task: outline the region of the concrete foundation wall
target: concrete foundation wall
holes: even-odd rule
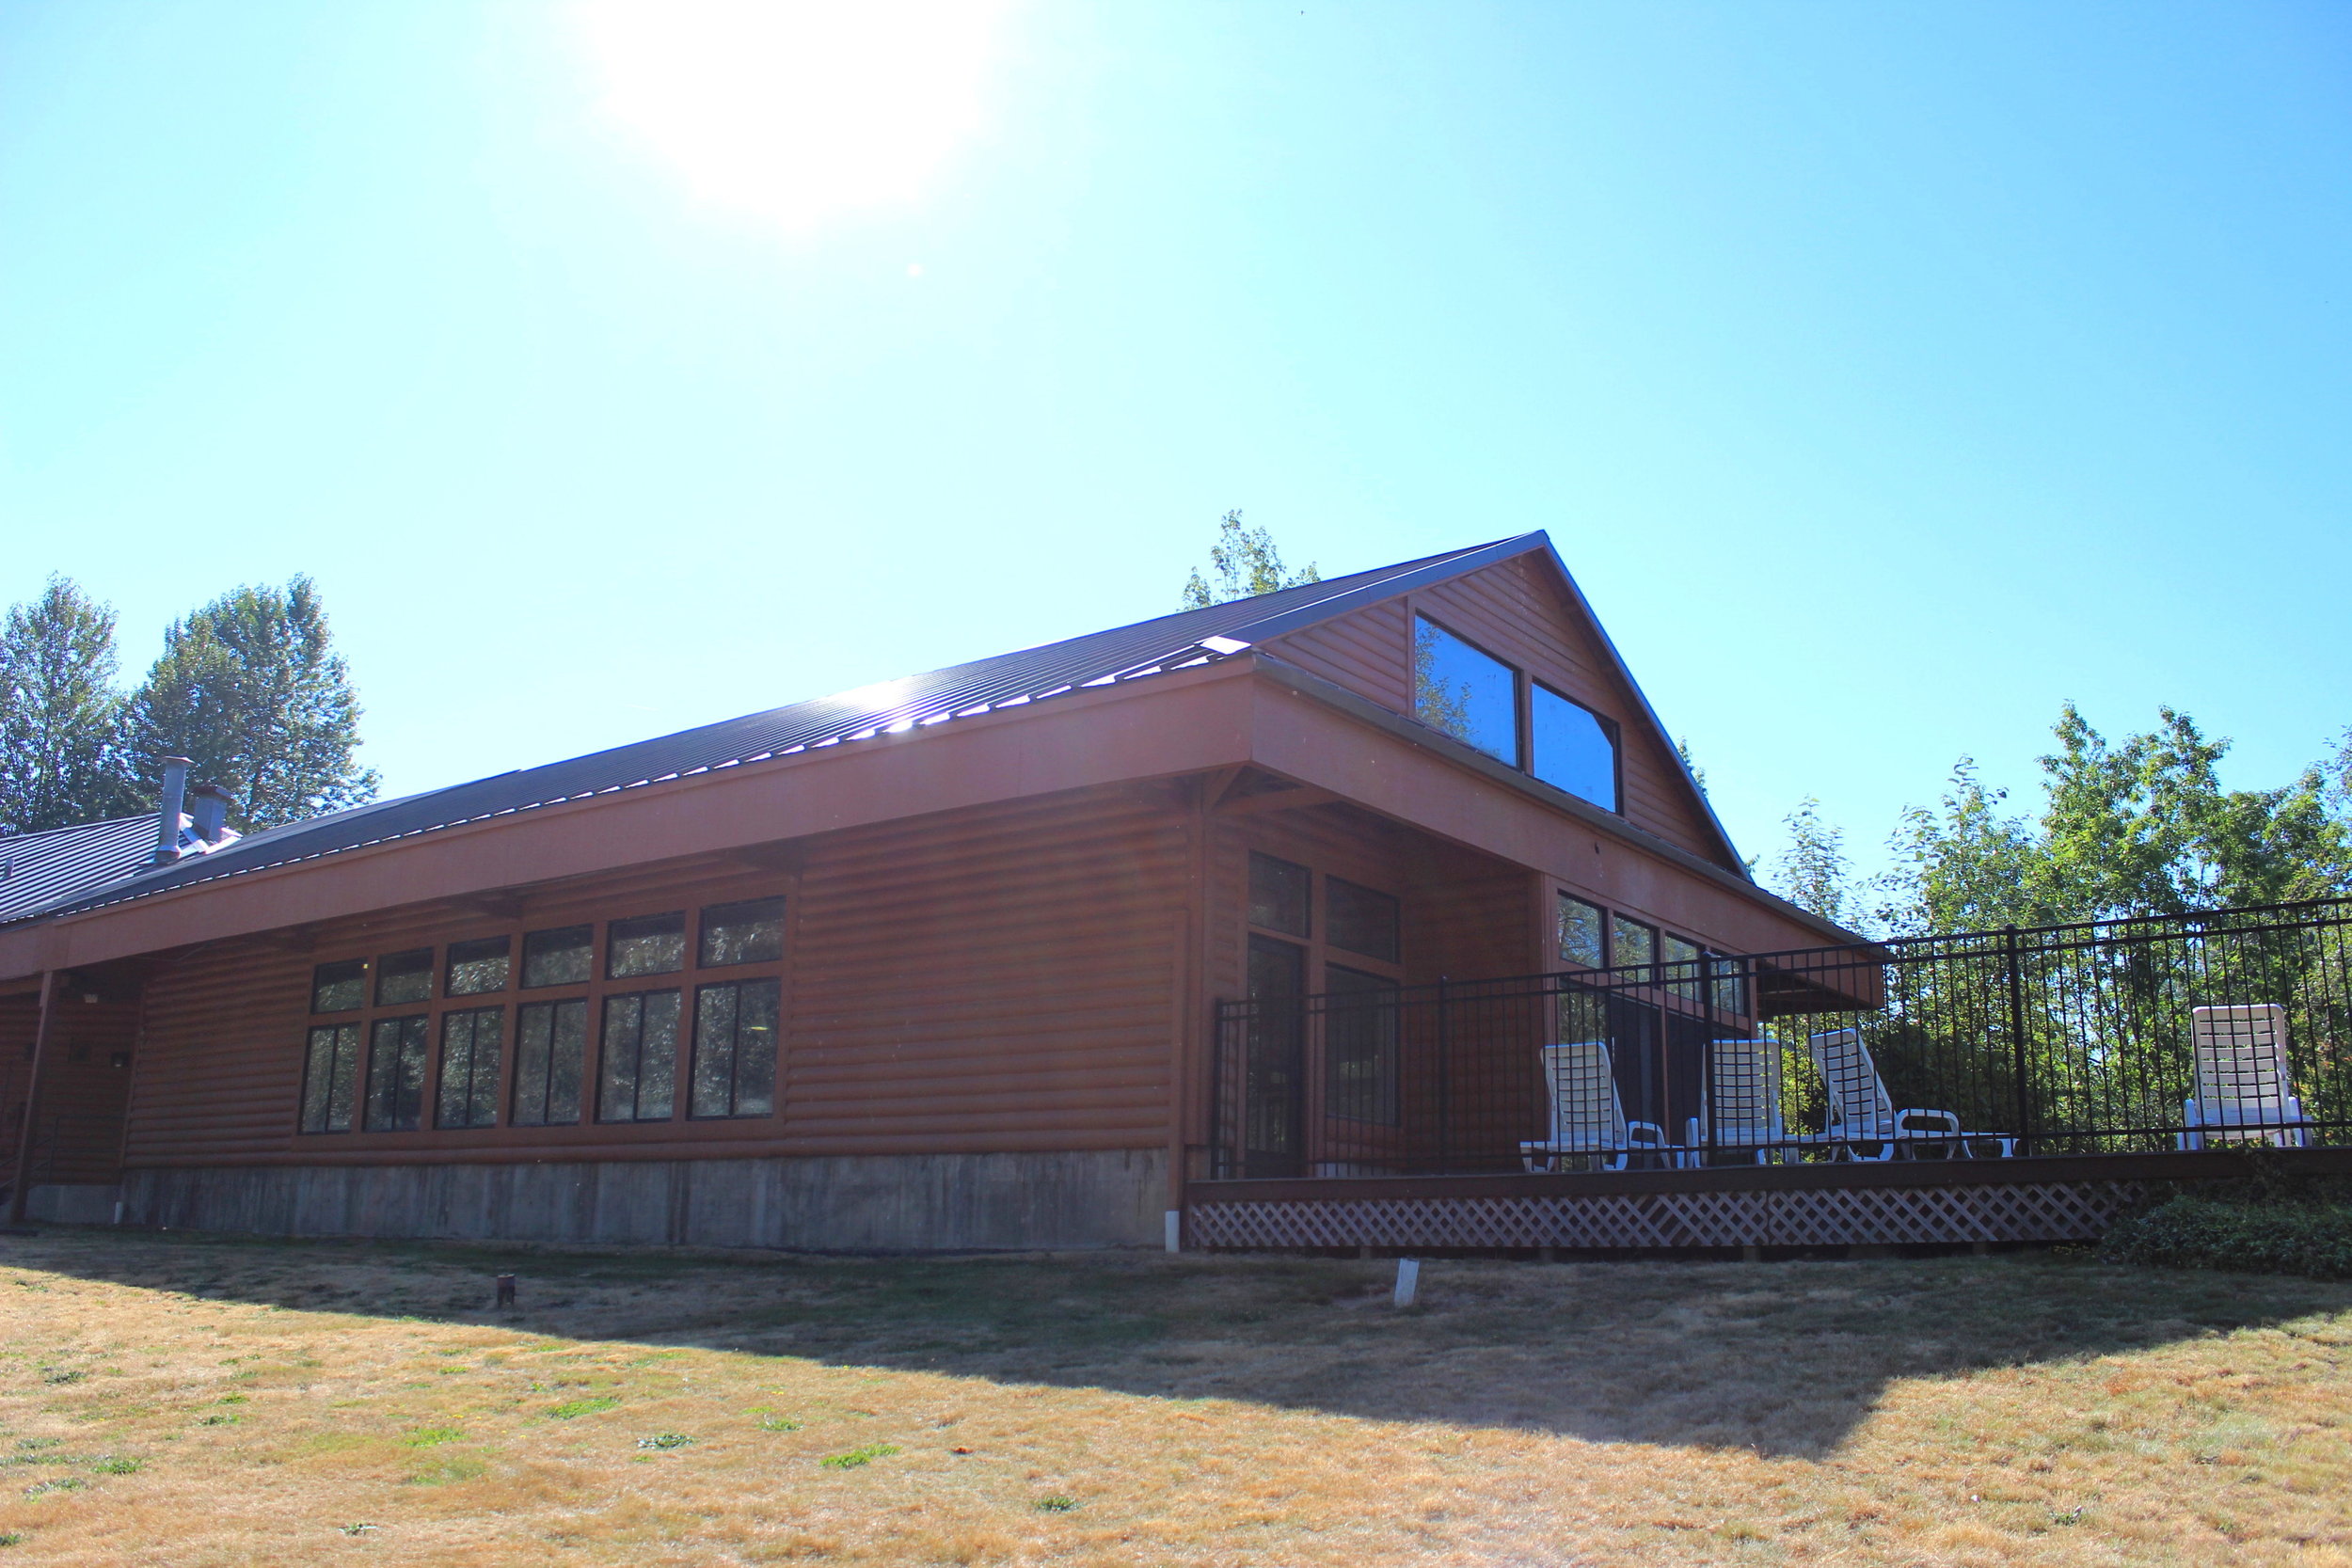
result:
[[[1166,1154],[1160,1150],[1008,1154],[953,1154],[599,1163],[139,1169],[122,1183],[126,1224],[262,1233],[896,1251],[1152,1245],[1161,1243],[1167,1200]]]
[[[26,1217],[33,1220],[67,1224],[110,1224],[119,1190],[114,1183],[99,1184],[45,1184],[31,1186],[26,1198]]]

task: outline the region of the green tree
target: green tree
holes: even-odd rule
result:
[[[2352,731],[2334,758],[2307,768],[2293,784],[2268,790],[2227,790],[2217,776],[2229,741],[2206,738],[2189,716],[2160,707],[2158,728],[2110,744],[2069,702],[2053,730],[2058,749],[2041,759],[2045,800],[2038,820],[2002,812],[2004,794],[1982,785],[1972,759],[1962,758],[1939,809],[1907,812],[1894,841],[1898,866],[1885,884],[1891,902],[1880,912],[1892,927],[1908,932],[1946,931],[2184,912],[2224,906],[2278,902],[2352,892]]]
[[[11,607],[0,634],[0,819],[32,832],[138,810],[139,801],[128,781],[119,743],[122,701],[116,689],[115,612],[62,576],[53,576],[39,598]]]
[[[1278,550],[1267,530],[1245,528],[1241,509],[1232,509],[1221,518],[1218,542],[1210,550],[1212,582],[1196,567],[1182,590],[1180,609],[1200,609],[1323,580],[1317,567],[1311,562],[1297,572],[1286,575]]]
[[[193,779],[219,784],[230,794],[230,822],[244,832],[266,828],[373,800],[379,777],[355,761],[359,710],[343,658],[333,652],[326,615],[312,579],[297,575],[284,589],[239,587],[167,629],[164,652],[132,702],[130,752],[145,777],[158,772],[160,757],[179,752],[194,759]]]
[[[1808,796],[1784,820],[1790,833],[1788,845],[1775,860],[1771,879],[1775,891],[1791,902],[1834,923],[1850,926],[1855,913],[1851,864],[1844,849],[1844,830],[1821,820],[1819,799]]]

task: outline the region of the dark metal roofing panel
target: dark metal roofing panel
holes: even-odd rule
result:
[[[19,918],[59,901],[119,880],[151,866],[157,837],[157,817],[148,815],[73,825],[0,839],[0,922]]]
[[[574,758],[260,832],[198,859],[161,868],[92,891],[89,884],[52,895],[52,903],[12,911],[13,917],[73,912],[182,887],[592,796],[904,731],[1216,661],[1260,641],[1549,545],[1545,534],[1536,533],[1122,626],[842,692]]]

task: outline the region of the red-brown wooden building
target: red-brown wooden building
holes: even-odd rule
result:
[[[1756,886],[1559,558],[1540,533],[1069,641],[265,832],[148,870],[103,865],[0,925],[0,1173],[17,1178],[37,1215],[279,1232],[519,1237],[847,1248],[1152,1243],[1210,1177],[1216,1003],[1252,995],[1345,992],[1626,962],[1779,951],[1856,940]],[[1295,1174],[1377,1168],[1422,1113],[1408,1060],[1366,1058],[1354,1089],[1380,1106],[1350,1147],[1321,1147],[1305,1121],[1265,1135]]]

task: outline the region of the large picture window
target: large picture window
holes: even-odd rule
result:
[[[496,1124],[504,1013],[502,1006],[449,1012],[442,1015],[441,1050],[436,1123],[442,1128],[485,1128]]]
[[[309,1034],[300,1129],[305,1133],[348,1132],[353,1130],[362,1032],[357,1022],[313,1027]]]
[[[578,999],[527,1004],[517,1009],[516,1059],[511,1122],[520,1126],[569,1125],[580,1121],[587,1027],[587,1002]]]
[[[1593,711],[1538,684],[1531,685],[1532,746],[1531,769],[1536,777],[1574,796],[1613,812],[1619,811],[1615,740],[1611,727]]]
[[[681,991],[671,990],[608,996],[604,1002],[600,1047],[600,1069],[597,1117],[608,1122],[670,1120],[674,1110]]]
[[[698,1117],[759,1117],[774,1111],[780,984],[775,978],[703,986],[697,991],[690,1115]]]
[[[1520,762],[1516,671],[1426,617],[1416,617],[1414,650],[1414,713],[1421,721],[1513,767]]]
[[[373,1027],[370,1046],[364,1125],[367,1132],[407,1132],[420,1127],[428,1047],[427,1016],[377,1019]]]

